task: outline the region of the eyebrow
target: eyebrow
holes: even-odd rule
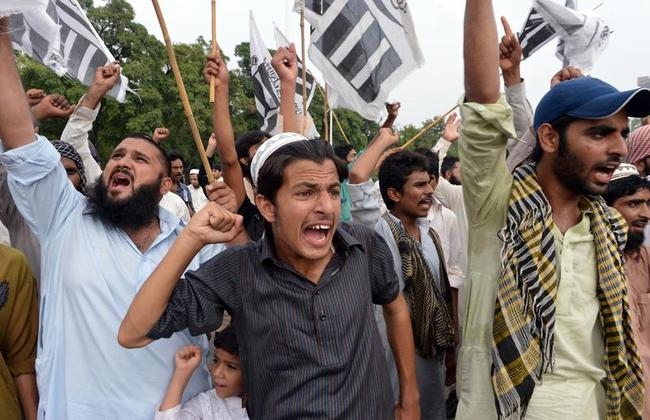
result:
[[[137,157],[142,157],[147,159],[148,160],[152,159],[147,155],[137,150],[132,153]]]
[[[585,132],[591,134],[609,134],[619,131],[616,127],[610,125],[602,124],[601,125],[593,126],[586,129]],[[622,128],[621,133],[623,137],[627,137],[630,131],[628,127],[627,127],[623,129]]]

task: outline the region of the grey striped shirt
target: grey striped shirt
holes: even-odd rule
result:
[[[394,419],[394,402],[387,374],[387,366],[373,313],[373,303],[381,305],[392,302],[398,295],[399,289],[390,252],[383,239],[373,231],[362,226],[341,224],[334,238],[335,253],[316,285],[276,258],[270,239],[226,250],[180,280],[162,317],[149,334],[152,339],[170,336],[174,332],[188,327],[193,335],[204,333],[220,326],[224,308],[233,315],[237,331],[250,417],[256,419]]]

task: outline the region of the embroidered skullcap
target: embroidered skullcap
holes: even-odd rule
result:
[[[282,133],[272,137],[264,142],[258,149],[253,158],[250,166],[251,178],[254,186],[257,187],[257,183],[260,170],[268,158],[277,150],[286,145],[300,141],[309,140],[305,137],[295,133]]]
[[[631,176],[639,176],[639,172],[634,165],[627,163],[621,163],[619,167],[615,170],[609,182],[622,179]]]

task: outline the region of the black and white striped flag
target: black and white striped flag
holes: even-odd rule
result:
[[[278,76],[271,64],[271,56],[262,39],[251,11],[250,14],[250,43],[251,71],[256,108],[258,112],[262,117],[264,121],[261,130],[272,133],[276,130],[280,104],[280,81]]]
[[[115,59],[98,35],[80,6],[76,0],[48,0],[44,9],[31,10],[10,16],[10,25],[14,47],[47,66],[53,70],[60,76],[74,77],[86,85],[90,85],[93,81],[96,68],[112,63]],[[129,79],[121,75],[121,79],[109,93],[120,102],[124,102]]]
[[[522,49],[522,60],[527,58],[558,35],[552,27],[548,25],[543,16],[533,7],[532,7],[521,31],[518,37],[520,45]]]
[[[333,107],[339,106],[354,110],[367,119],[377,120],[384,110],[390,93],[408,74],[425,63],[419,47],[409,9],[405,0],[397,2],[388,0],[296,0],[294,7],[295,12],[304,9],[305,17],[313,28],[309,53],[311,61],[319,69],[328,85],[332,88],[330,95],[330,102]]]
[[[562,49],[562,55],[557,57],[563,60],[563,64],[579,68],[585,73],[590,72],[595,62],[607,45],[609,37],[612,32],[609,26],[602,17],[593,11],[578,11],[550,0],[535,0],[534,6],[546,22],[564,42]]]
[[[280,81],[278,76],[271,64],[271,56],[263,41],[251,11],[250,16],[250,41],[251,69],[256,106],[258,112],[264,120],[261,130],[274,134],[282,132],[282,127],[278,127],[278,117],[280,105]],[[302,88],[302,63],[298,59],[298,77],[296,81],[296,95],[294,101],[297,114],[303,115]],[[308,107],[313,95],[314,79],[309,71],[307,75]],[[279,44],[287,45],[286,38],[276,29],[276,36]],[[305,137],[314,138],[318,137],[318,133],[312,125]]]
[[[303,64],[299,57],[297,60],[298,66],[298,73],[296,81],[296,90],[294,103],[295,105],[296,113],[300,115],[304,115],[308,114],[303,109],[303,77],[302,79],[303,71]],[[306,81],[305,83],[307,100],[306,104],[308,109],[313,98],[314,92],[314,87],[315,79],[311,72],[307,68],[306,75]],[[284,34],[275,26],[274,30],[276,43],[276,47],[288,47],[290,43]],[[313,124],[312,124],[309,131],[305,136],[309,138],[315,138],[319,137],[319,134]]]
[[[569,61],[565,54],[566,41],[562,38],[560,38],[557,45],[556,50],[556,57],[563,61],[563,67],[568,66]],[[573,10],[577,10],[577,0],[566,0],[565,7]]]

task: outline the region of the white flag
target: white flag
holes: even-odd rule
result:
[[[278,76],[271,64],[271,56],[260,35],[251,10],[250,15],[250,43],[251,73],[256,106],[257,111],[262,117],[264,121],[261,130],[274,134],[281,132],[281,127],[277,127],[277,118],[279,113],[280,101],[280,81]]]
[[[294,10],[304,9],[305,17],[312,26],[311,43],[309,50],[310,59],[321,72],[328,85],[332,87],[330,95],[330,102],[333,107],[340,106],[354,110],[367,119],[376,120],[386,108],[384,104],[392,90],[411,72],[425,63],[417,41],[410,12],[405,1],[396,2],[385,0],[298,0],[294,6]]]
[[[60,76],[74,77],[88,86],[92,83],[96,68],[112,63],[115,59],[100,38],[76,0],[46,0],[44,8],[25,12],[10,17],[10,25],[14,48],[20,50],[53,70]],[[120,80],[109,94],[121,102],[125,101],[125,96],[128,85],[128,79],[122,75]]]
[[[2,0],[0,3],[0,17],[7,16],[15,14],[20,14],[26,12],[37,10],[43,10],[46,8],[48,0]]]
[[[609,27],[603,19],[593,11],[576,11],[549,0],[535,0],[534,8],[543,16],[545,20],[557,33],[564,43],[563,57],[565,64],[579,68],[586,73],[590,72],[596,60],[607,45],[611,31]]]
[[[303,87],[302,70],[303,64],[299,57],[298,59],[298,73],[296,81],[296,91],[294,100],[296,113],[300,115],[307,115],[308,113],[303,111],[303,98],[302,93]],[[314,86],[315,80],[311,72],[307,69],[306,76],[306,83],[305,83],[307,98],[307,107],[308,109],[313,98],[314,92]],[[284,34],[275,25],[275,38],[277,47],[287,47],[290,43]],[[319,134],[314,125],[312,123],[306,136],[308,138],[318,138]]]

